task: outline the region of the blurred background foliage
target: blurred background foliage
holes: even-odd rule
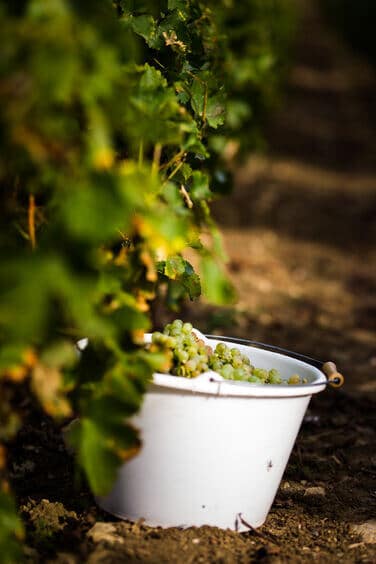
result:
[[[210,215],[209,201],[230,186],[229,164],[245,152],[262,146],[261,128],[267,113],[276,102],[295,22],[295,12],[291,0],[208,1],[190,0],[101,1],[65,0],[7,0],[0,5],[1,52],[0,57],[0,176],[2,189],[0,255],[0,553],[3,562],[17,561],[14,539],[23,535],[6,478],[6,446],[23,423],[18,400],[20,391],[36,400],[47,413],[63,424],[80,415],[69,434],[90,485],[97,494],[109,489],[119,464],[137,451],[139,438],[127,419],[139,408],[146,385],[154,370],[163,370],[165,357],[142,350],[143,333],[152,327],[150,305],[157,296],[175,309],[183,298],[197,299],[202,287],[207,298],[219,304],[233,299],[233,292],[222,270],[223,255],[218,231]],[[182,254],[187,247],[195,251],[201,264],[202,279]],[[89,337],[89,346],[79,356],[73,344],[82,337]]]
[[[321,3],[331,23],[343,36],[354,49],[368,56],[372,63],[376,64],[376,44],[374,30],[374,24],[376,17],[376,3],[372,0],[358,0],[355,2],[351,0],[321,0]]]

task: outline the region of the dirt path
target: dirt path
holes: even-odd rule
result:
[[[297,64],[292,68],[286,103],[272,123],[268,134],[270,149],[269,157],[253,157],[238,173],[235,194],[214,209],[223,228],[231,276],[240,296],[239,307],[219,311],[206,308],[189,312],[200,329],[263,340],[323,359],[334,359],[348,378],[344,391],[322,393],[311,405],[267,523],[256,532],[240,534],[208,527],[164,530],[114,520],[98,510],[86,488],[78,488],[63,443],[48,423],[33,414],[13,454],[13,479],[25,518],[29,523],[26,553],[29,562],[82,563],[213,563],[232,564],[258,562],[374,563],[376,557],[376,514],[376,250],[376,164],[375,159],[376,113],[372,105],[376,90],[375,80],[369,68],[350,54],[313,12],[307,12],[297,49]]]
[[[297,49],[297,61],[291,72],[287,96],[282,109],[273,120],[268,135],[270,151],[268,157],[254,157],[238,172],[235,193],[229,200],[218,202],[215,208],[217,219],[224,228],[225,245],[230,259],[229,270],[240,297],[240,309],[245,312],[240,318],[238,331],[243,335],[284,346],[324,359],[334,358],[347,374],[347,388],[362,391],[376,391],[376,147],[376,114],[372,105],[376,90],[375,75],[365,63],[356,59],[312,11],[304,20]]]

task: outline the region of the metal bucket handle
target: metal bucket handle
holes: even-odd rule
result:
[[[284,348],[256,341],[246,339],[206,334],[205,337],[209,339],[216,339],[229,342],[252,346],[273,352],[278,352],[299,360],[302,360],[321,370],[327,376],[327,384],[334,388],[340,388],[344,383],[344,377],[337,369],[336,364],[332,361],[328,361],[324,362],[305,355],[288,350]],[[312,384],[313,385],[323,385],[322,383]]]

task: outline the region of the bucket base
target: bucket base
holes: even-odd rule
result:
[[[225,530],[230,530],[241,533],[244,532],[248,532],[253,529],[261,527],[265,522],[265,520],[252,525],[247,522],[242,513],[239,513],[234,516],[233,526],[229,526],[225,527],[218,524],[209,523],[205,522],[188,524],[184,523],[180,524],[172,523],[163,523],[148,520],[142,517],[134,517],[117,512],[107,508],[100,498],[94,498],[98,506],[107,513],[119,519],[131,522],[132,523],[139,523],[149,527],[167,529],[171,528],[186,529],[194,527],[196,528],[206,526],[213,527]]]

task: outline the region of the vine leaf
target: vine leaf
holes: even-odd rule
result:
[[[112,411],[103,413],[106,419],[108,429],[111,419],[112,429],[111,434],[103,427],[98,419],[90,418],[82,418],[77,425],[72,427],[67,435],[67,439],[77,451],[81,466],[85,471],[91,487],[94,493],[103,495],[108,493],[114,481],[120,463],[137,452],[137,434],[130,426],[117,420],[111,414],[114,410],[114,399],[107,407]]]
[[[235,298],[235,293],[233,287],[216,261],[211,255],[205,255],[201,261],[201,269],[203,285],[203,291],[208,300],[219,305],[227,304],[233,302]]]

